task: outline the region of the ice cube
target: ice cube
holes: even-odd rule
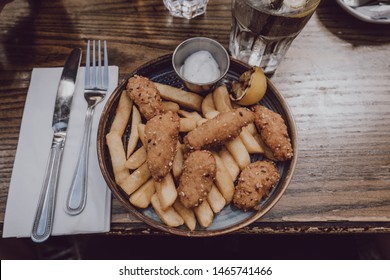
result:
[[[301,9],[305,7],[307,2],[307,0],[283,0],[283,3],[281,8],[280,11],[285,12],[293,12]]]

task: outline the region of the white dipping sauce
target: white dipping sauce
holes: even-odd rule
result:
[[[220,77],[220,71],[219,66],[209,51],[199,51],[192,54],[188,57],[186,59],[180,70],[182,77],[191,82],[196,83],[208,83],[214,81]]]

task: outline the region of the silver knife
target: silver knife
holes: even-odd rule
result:
[[[81,58],[81,48],[74,48],[65,64],[59,84],[55,104],[52,126],[54,133],[49,157],[47,167],[35,217],[31,234],[31,239],[35,242],[42,242],[48,239],[52,231],[57,185],[63,150],[65,143],[71,107],[73,94],[75,90],[76,79],[80,64]]]

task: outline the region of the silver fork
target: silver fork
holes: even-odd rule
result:
[[[66,204],[66,212],[70,215],[78,215],[84,210],[86,202],[87,194],[88,170],[88,164],[90,140],[93,116],[96,105],[104,99],[108,89],[109,78],[108,73],[108,58],[106,41],[104,41],[104,69],[102,73],[101,54],[101,48],[100,39],[98,42],[98,67],[96,67],[96,50],[95,40],[93,40],[92,61],[92,71],[90,71],[90,41],[88,41],[87,49],[85,75],[85,81],[84,96],[88,104],[85,120],[85,124],[83,138],[76,169],[74,173]]]

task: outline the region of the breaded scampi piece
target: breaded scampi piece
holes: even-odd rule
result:
[[[208,193],[210,192],[216,173],[216,162],[214,157],[209,151],[201,150],[190,153],[184,163],[183,173],[180,178],[180,182],[177,190],[181,203],[187,208],[192,208],[197,206],[207,199]]]
[[[279,173],[273,162],[269,161],[258,161],[248,165],[241,173],[238,180],[238,184],[235,190],[233,198],[233,202],[235,206],[246,211],[252,209],[256,209],[259,205],[260,200],[265,196],[268,195],[269,189],[274,186],[278,181],[280,177]]]
[[[277,113],[261,105],[257,105],[253,107],[255,114],[255,124],[259,132],[261,137],[264,142],[271,150],[275,158],[280,161],[285,161],[291,159],[293,156],[293,151],[290,138],[288,134],[287,127],[282,117]]]
[[[158,91],[154,83],[147,78],[141,76],[135,75],[129,79],[127,85],[126,89],[129,96],[135,103],[138,107],[142,115],[148,120],[149,120],[155,116],[161,114],[163,110],[162,100]]]
[[[147,144],[146,148],[147,150],[147,165],[153,178],[157,181],[159,181],[165,177],[170,171],[172,167],[174,158],[176,154],[180,125],[179,116],[175,112],[168,111],[168,112],[154,117],[147,122],[145,126],[145,140]]]
[[[188,133],[184,138],[184,142],[189,150],[194,150],[206,149],[218,146],[230,141],[239,136],[243,127],[254,121],[254,114],[248,108],[239,108],[227,112],[221,113],[214,118],[207,121]]]

